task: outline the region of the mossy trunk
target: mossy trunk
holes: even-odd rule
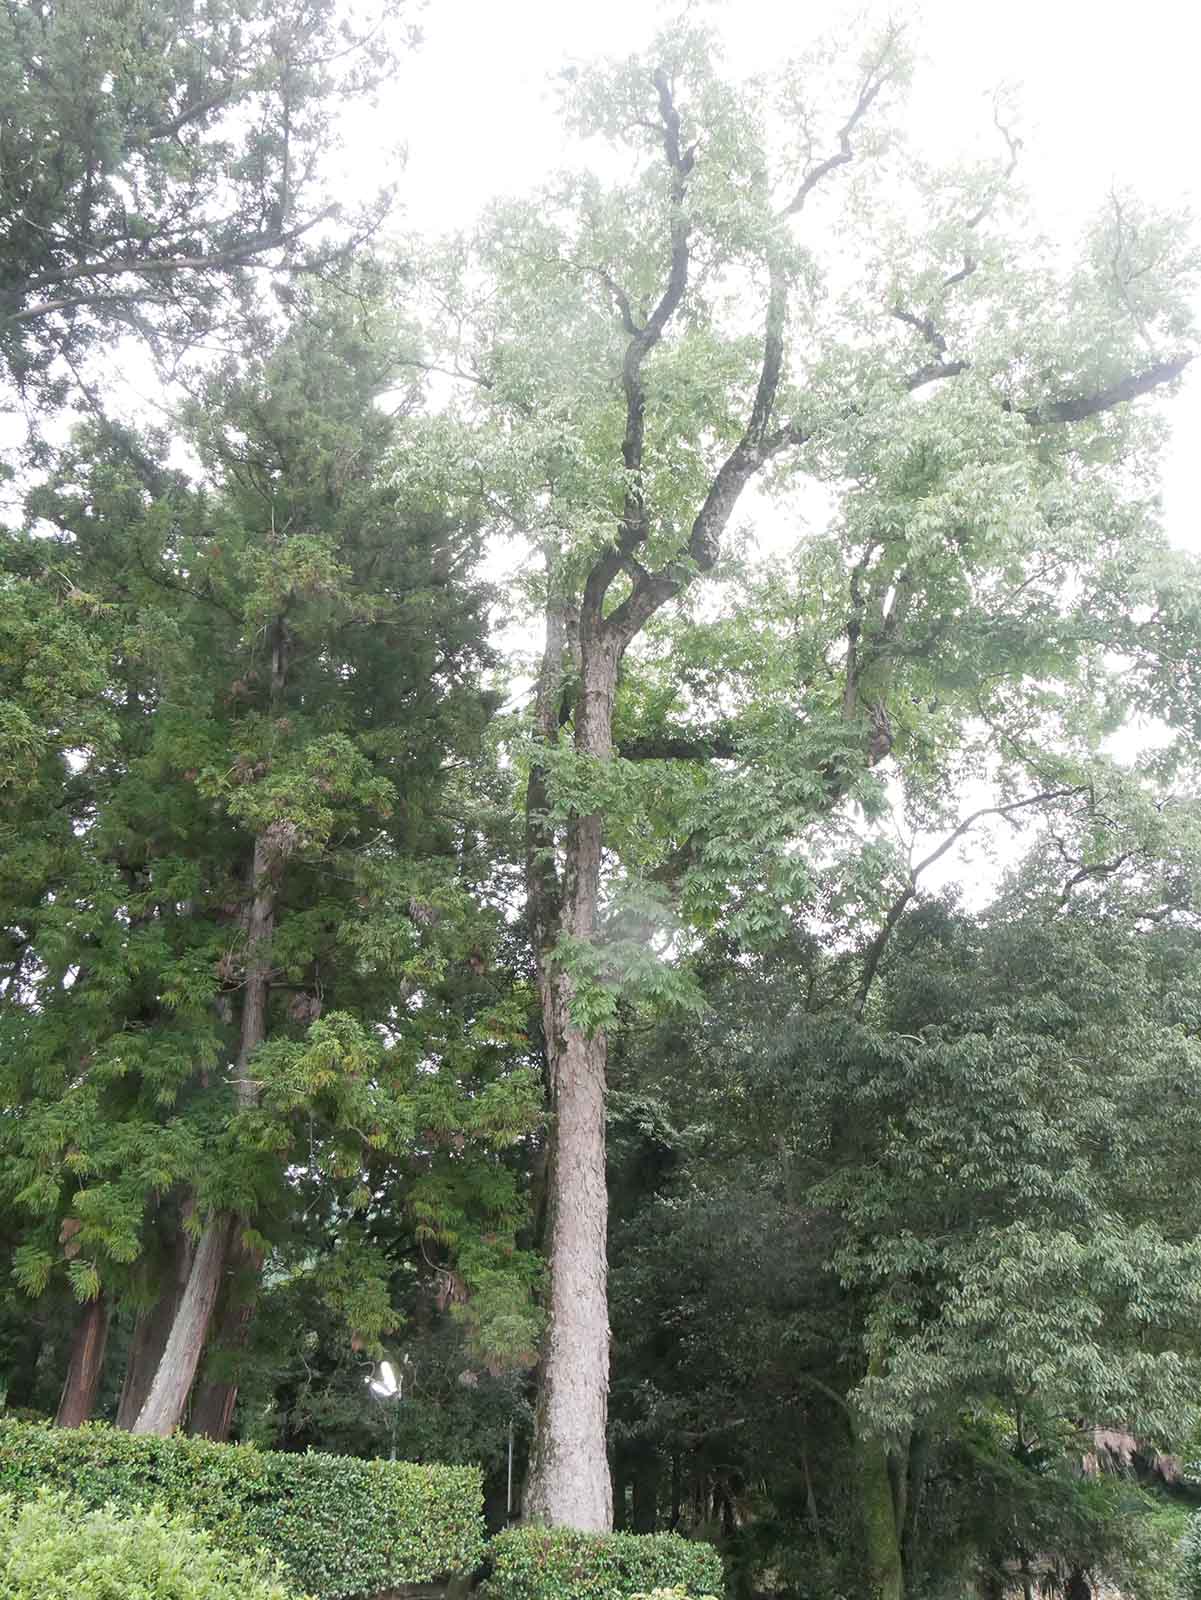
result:
[[[857,1417],[852,1423],[864,1561],[871,1600],[904,1600],[905,1585],[901,1546],[901,1535],[887,1447],[883,1440],[867,1431]]]

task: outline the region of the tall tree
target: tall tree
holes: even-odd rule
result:
[[[215,0],[13,0],[0,11],[0,182],[7,221],[0,250],[0,357],[7,381],[42,405],[62,398],[87,352],[127,332],[145,337],[160,354],[177,353],[200,338],[258,269],[281,269],[306,252],[312,265],[345,251],[382,216],[386,195],[324,238],[321,225],[339,213],[321,172],[343,98],[367,91],[385,75],[398,43],[399,0],[359,9],[313,0],[245,4]]]
[[[605,1123],[606,1032],[622,982],[671,989],[670,976],[645,954],[645,930],[671,918],[647,893],[682,881],[685,908],[711,919],[751,857],[778,863],[773,892],[785,900],[798,875],[789,845],[891,754],[928,770],[963,729],[990,669],[1020,680],[1044,667],[1060,573],[1052,556],[1100,523],[1114,540],[1142,514],[1123,473],[1146,439],[1128,403],[1172,381],[1187,363],[1186,257],[1169,228],[1118,206],[1101,221],[1076,272],[1058,275],[992,226],[1012,197],[1016,141],[1008,133],[1000,162],[972,172],[907,170],[886,122],[909,73],[906,40],[895,26],[870,43],[823,102],[818,68],[790,67],[769,86],[725,81],[710,37],[685,25],[660,36],[649,53],[571,74],[564,93],[569,127],[617,143],[635,175],[623,184],[570,173],[533,203],[499,206],[481,230],[472,272],[447,258],[448,347],[429,360],[463,379],[494,507],[545,550],[545,640],[529,755],[527,880],[553,1120],[549,1183],[549,1314],[525,1514],[553,1524],[608,1528]],[[799,603],[821,616],[810,635],[816,675],[778,683],[732,782],[712,761],[741,754],[721,724],[722,674],[695,672],[704,700],[642,641],[704,576],[719,573],[723,538],[746,487],[767,474],[775,487],[816,482],[840,506]],[[711,762],[673,794],[661,761]],[[766,782],[753,772],[769,749],[782,774]],[[1033,649],[1017,596],[1042,625]],[[663,692],[634,685],[644,659]],[[994,609],[1015,613],[1008,634],[995,627]],[[923,695],[924,668],[944,686]],[[647,818],[667,831],[648,841]]]
[[[33,498],[45,537],[12,543],[12,556],[79,588],[107,674],[108,739],[67,753],[48,740],[46,788],[58,783],[13,875],[4,921],[30,949],[4,1010],[6,1102],[24,1109],[6,1130],[5,1199],[24,1220],[16,1264],[33,1294],[65,1266],[81,1299],[105,1290],[144,1313],[133,1347],[123,1418],[143,1431],[169,1431],[180,1422],[233,1261],[288,1234],[301,1167],[334,1191],[348,1238],[386,1171],[432,1214],[430,1240],[447,1258],[492,1234],[498,1271],[520,1197],[497,1175],[471,1226],[437,1228],[437,1181],[424,1169],[431,1140],[472,1170],[533,1124],[527,1074],[510,1048],[515,1002],[488,990],[469,1007],[448,974],[485,972],[504,922],[486,901],[476,825],[463,821],[492,697],[482,687],[484,593],[471,574],[478,537],[469,524],[410,494],[395,470],[405,419],[374,404],[392,379],[395,319],[365,286],[361,295],[306,293],[295,327],[266,352],[213,378],[191,428],[211,480],[203,491],[156,467],[152,445],[99,425],[80,437],[55,480]],[[227,1391],[211,1411],[225,1423],[233,1399]]]

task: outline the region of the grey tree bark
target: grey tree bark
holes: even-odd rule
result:
[[[132,1429],[147,1399],[190,1276],[195,1244],[183,1224],[190,1209],[189,1200],[183,1206],[166,1276],[154,1305],[139,1315],[135,1324],[116,1416],[116,1426],[128,1430]]]

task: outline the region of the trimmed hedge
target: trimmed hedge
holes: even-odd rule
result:
[[[164,1439],[137,1436],[97,1423],[75,1430],[0,1420],[0,1492],[31,1500],[43,1486],[63,1490],[86,1507],[100,1508],[110,1501],[119,1512],[158,1503],[169,1513],[184,1513],[222,1549],[243,1557],[265,1552],[283,1566],[288,1582],[320,1600],[342,1600],[475,1569],[483,1555],[482,1478],[478,1468],[394,1463],[316,1453],[292,1454],[180,1437]]]
[[[625,1600],[662,1588],[679,1588],[694,1596],[723,1595],[725,1583],[721,1557],[713,1546],[671,1534],[588,1534],[567,1530],[526,1526],[509,1529],[495,1536],[488,1547],[493,1572],[486,1585],[488,1600]]]
[[[110,1509],[88,1512],[59,1492],[44,1491],[37,1499],[19,1504],[10,1497],[0,1495],[0,1596],[7,1600],[98,1600],[102,1597],[137,1596],[139,1600],[299,1600],[262,1558],[236,1557],[215,1548],[209,1536],[158,1509],[121,1516]]]

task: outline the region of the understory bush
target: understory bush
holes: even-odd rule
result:
[[[1176,1578],[1180,1600],[1201,1600],[1201,1512],[1197,1512],[1190,1517],[1186,1530],[1179,1542],[1177,1553],[1178,1567]]]
[[[292,1454],[179,1437],[165,1440],[138,1436],[97,1423],[75,1430],[0,1420],[0,1492],[29,1501],[44,1487],[62,1490],[86,1508],[98,1509],[110,1503],[119,1511],[158,1504],[169,1514],[186,1514],[223,1551],[252,1558],[263,1552],[281,1563],[288,1582],[320,1600],[339,1600],[475,1569],[483,1554],[482,1484],[478,1468],[459,1466],[420,1466],[314,1453]]]
[[[532,1526],[509,1529],[497,1535],[488,1547],[493,1571],[486,1585],[488,1600],[630,1600],[658,1589],[681,1590],[690,1597],[721,1596],[725,1587],[721,1557],[711,1545],[685,1539],[675,1534],[589,1534],[568,1530]]]
[[[36,1499],[22,1503],[8,1495],[0,1496],[0,1600],[177,1600],[293,1600],[293,1592],[264,1558],[238,1557],[217,1548],[207,1535],[156,1508],[123,1516],[111,1508],[88,1510],[61,1493],[43,1491]]]

